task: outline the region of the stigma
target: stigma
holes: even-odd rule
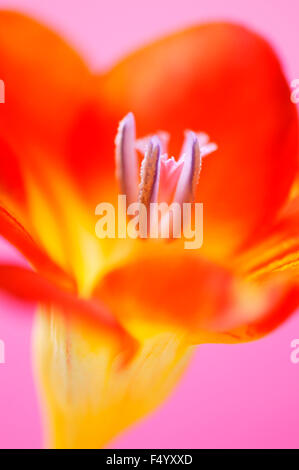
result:
[[[128,113],[120,123],[115,141],[116,147],[116,175],[121,193],[126,196],[128,204],[139,202],[148,207],[152,203],[162,202],[183,204],[194,202],[195,194],[201,171],[203,158],[218,149],[217,145],[209,141],[208,135],[204,133],[197,133],[193,131],[185,131],[185,136],[179,158],[169,157],[167,152],[168,134],[164,132],[160,132],[141,139],[136,140],[136,132],[135,121],[133,113]],[[143,154],[143,159],[139,170],[137,150]]]

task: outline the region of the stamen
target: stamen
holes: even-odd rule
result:
[[[159,186],[160,175],[161,155],[161,147],[160,143],[159,138],[153,136],[149,142],[147,150],[141,166],[141,182],[139,186],[139,190],[138,201],[143,203],[147,208],[151,202],[157,202],[158,198]]]
[[[196,137],[198,141],[199,147],[201,148],[209,143],[209,135],[203,132],[199,132],[197,133],[191,130],[186,130],[184,133],[185,136],[180,154],[179,160],[177,161],[181,161],[184,157],[188,150],[189,141],[190,133],[194,134]]]
[[[193,202],[195,194],[196,185],[197,185],[201,169],[201,159],[200,148],[197,136],[194,132],[188,131],[185,142],[184,147],[185,152],[180,158],[184,161],[183,166],[180,177],[178,181],[176,191],[174,197],[174,201],[181,204],[185,202]]]
[[[200,175],[202,158],[217,149],[217,145],[209,142],[209,136],[204,133],[196,133],[192,131],[186,131],[180,159],[176,160],[172,157],[168,158],[167,152],[168,134],[161,131],[154,135],[135,141],[135,122],[133,114],[129,113],[120,123],[116,140],[116,172],[122,194],[126,194],[128,205],[137,201],[149,208],[151,203],[156,202],[164,203],[164,208],[171,203],[171,208],[165,214],[161,214],[157,220],[149,215],[147,227],[155,226],[161,229],[162,234],[164,228],[168,228],[169,238],[176,237],[176,233],[181,229],[181,210],[184,203],[194,202],[197,183]],[[137,150],[144,153],[140,174],[141,183],[138,187]],[[171,232],[169,226],[172,226]]]
[[[137,157],[135,149],[135,122],[133,114],[129,112],[120,123],[115,141],[116,147],[116,176],[120,186],[121,193],[127,196],[127,202],[129,204],[137,200],[138,192],[138,182],[137,161]]]
[[[205,156],[217,150],[217,145],[214,143],[209,143],[209,136],[204,133],[199,133],[197,134],[192,131],[187,131],[185,134],[185,138],[179,162],[183,162],[183,168],[178,181],[174,199],[175,202],[179,202],[181,204],[185,202],[193,202],[195,196],[196,186],[197,186],[201,170],[202,160]]]

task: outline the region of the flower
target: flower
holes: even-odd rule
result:
[[[94,76],[78,55],[59,37],[40,24],[17,13],[0,11],[0,61],[6,96],[1,108],[0,234],[17,247],[32,267],[0,265],[0,287],[23,299],[40,303],[34,329],[34,363],[43,407],[47,445],[58,447],[98,447],[104,445],[119,432],[159,404],[172,388],[186,366],[193,345],[208,342],[235,343],[257,339],[270,332],[294,312],[298,305],[299,200],[297,194],[298,119],[280,64],[268,43],[244,27],[227,23],[209,23],[171,35],[136,52],[104,74]],[[118,192],[114,161],[114,139],[118,121],[130,111],[134,113],[140,134],[147,136],[163,129],[171,134],[169,155],[178,155],[182,132],[192,128],[186,141],[192,144],[184,161],[162,160],[159,197],[171,200],[180,194],[180,203],[193,198],[204,205],[204,243],[200,250],[184,250],[181,240],[160,240],[96,239],[94,207],[101,201],[115,202]],[[130,151],[123,153],[117,147],[119,180],[127,194],[135,200],[138,187],[133,180],[138,172],[132,138],[126,141]],[[144,200],[155,193],[155,175],[147,165],[148,152],[143,165],[141,195]],[[196,131],[205,131],[217,145],[219,149],[200,164],[203,153]],[[157,157],[163,146],[163,134],[148,146]],[[189,160],[197,162],[195,175]],[[118,139],[124,139],[123,125]],[[123,123],[129,125],[130,114]]]

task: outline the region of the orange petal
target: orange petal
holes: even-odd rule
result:
[[[102,178],[105,166],[113,168],[113,154],[107,160],[107,141],[112,147],[116,126],[111,125],[98,96],[96,98],[93,76],[78,54],[59,36],[34,20],[13,11],[0,11],[0,50],[1,78],[5,84],[5,104],[0,106],[0,121],[2,132],[6,139],[15,149],[20,158],[21,170],[29,169],[30,173],[37,174],[42,181],[46,166],[50,165],[56,169],[62,167],[65,173],[72,175],[85,196],[94,193]]]
[[[171,247],[168,252],[141,255],[134,261],[107,274],[95,290],[95,296],[103,300],[130,331],[135,335],[146,335],[154,329],[171,331],[175,330],[183,331],[194,343],[209,342],[234,342],[254,339],[272,329],[292,313],[299,303],[299,292],[284,278],[270,279],[261,283],[251,282],[240,276],[236,276],[229,270],[190,254],[173,252]],[[253,326],[249,334],[249,325]]]
[[[107,333],[121,341],[122,346],[130,347],[132,353],[136,345],[131,337],[110,313],[108,309],[100,301],[90,301],[78,298],[76,295],[61,289],[47,280],[47,279],[36,273],[20,266],[0,265],[0,289],[1,289],[22,300],[32,302],[38,302],[44,305],[57,307],[64,316],[72,321],[80,321]]]
[[[26,142],[34,137],[36,146],[41,141],[57,148],[57,144],[62,144],[65,139],[65,132],[71,121],[89,81],[90,77],[88,70],[78,55],[60,38],[49,30],[32,19],[11,11],[0,11],[0,45],[1,77],[5,84],[5,103],[1,108],[1,127],[7,129],[13,138],[17,136]]]
[[[205,240],[202,250],[209,254],[220,255],[230,252],[247,240],[254,237],[258,230],[265,228],[286,199],[297,167],[297,152],[298,124],[296,110],[290,99],[290,91],[277,57],[267,42],[256,34],[241,26],[223,23],[211,23],[189,29],[161,40],[133,54],[119,64],[101,80],[107,99],[119,118],[129,111],[134,112],[140,134],[144,135],[162,129],[171,133],[171,150],[178,154],[184,128],[207,132],[218,147],[218,151],[204,161],[198,189],[197,199],[204,204],[205,230]]]
[[[133,260],[108,273],[97,286],[94,295],[105,302],[110,306],[112,312],[127,325],[141,320],[149,323],[153,323],[162,326],[173,326],[190,329],[197,328],[202,316],[206,316],[210,312],[223,308],[229,300],[228,291],[232,280],[229,272],[191,256],[184,254],[175,256],[171,252],[167,254],[146,250],[146,254],[138,256]],[[206,305],[203,309],[203,300]]]

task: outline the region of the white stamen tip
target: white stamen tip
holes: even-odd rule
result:
[[[115,154],[116,156],[116,176],[120,186],[121,193],[126,195],[129,203],[136,201],[138,192],[137,159],[135,148],[135,121],[132,113],[128,113],[122,121],[120,122],[117,135],[115,140],[116,148]]]

